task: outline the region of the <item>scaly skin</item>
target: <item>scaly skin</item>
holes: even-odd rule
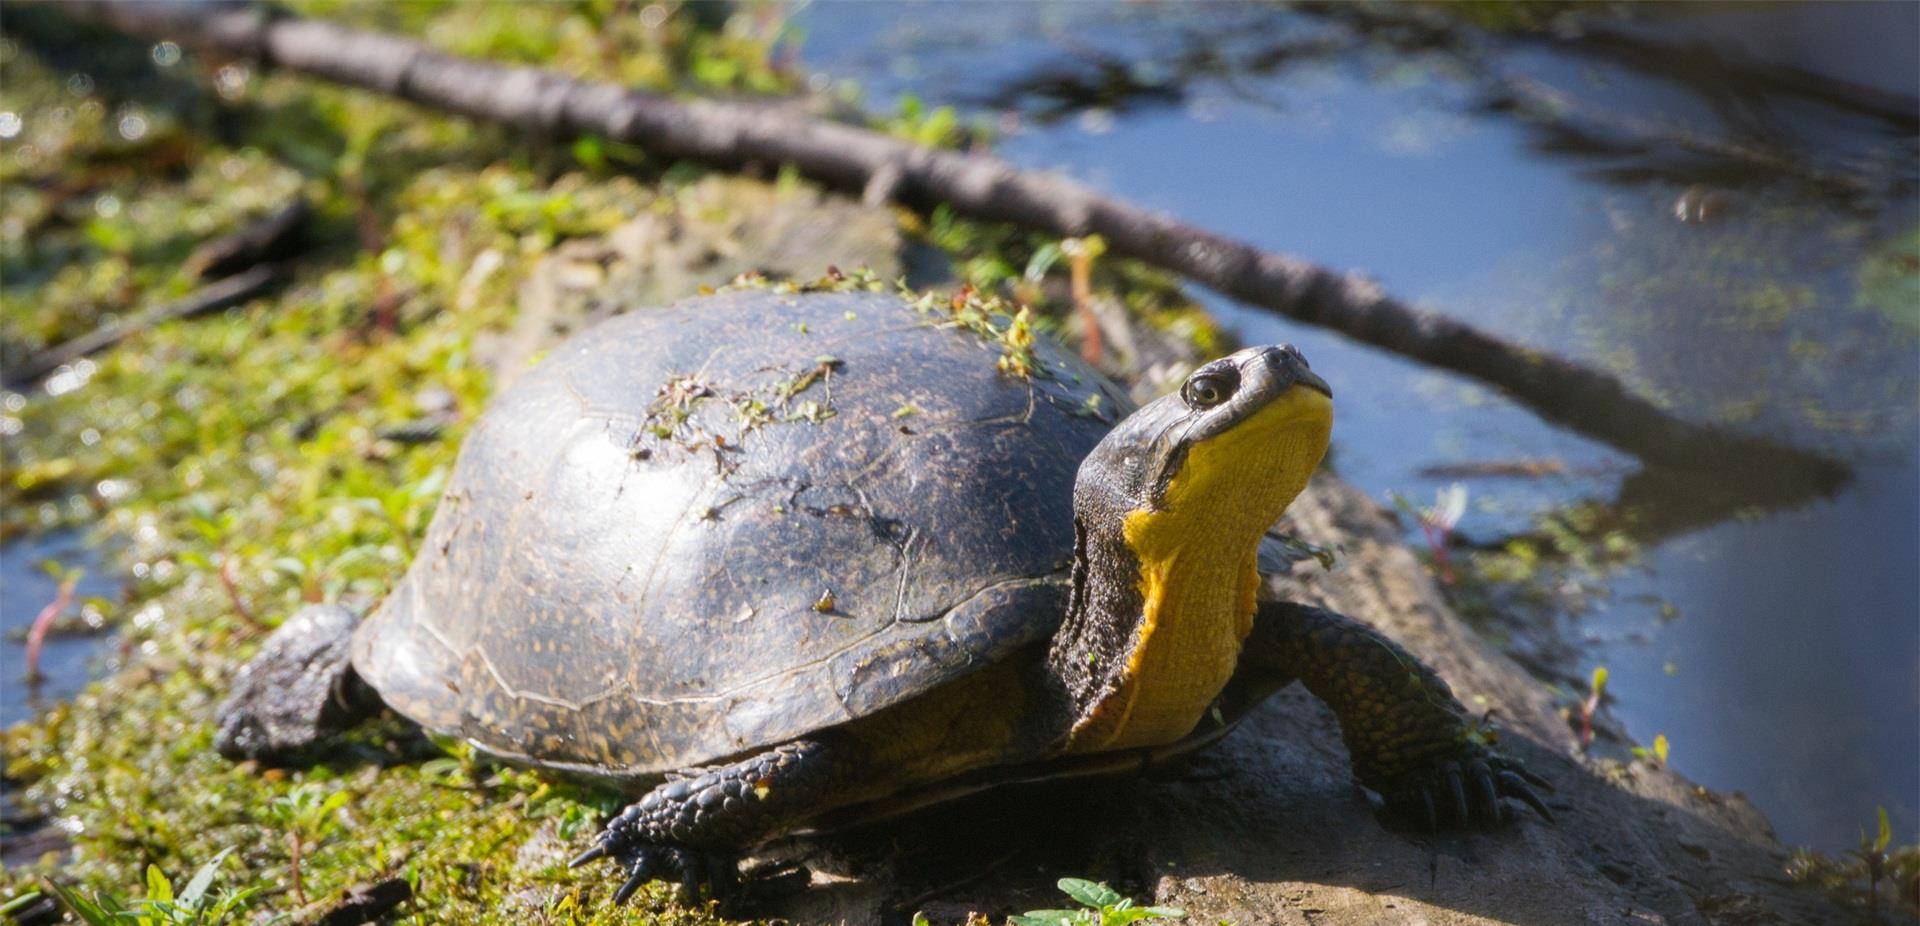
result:
[[[1242,664],[1298,681],[1335,711],[1358,781],[1383,796],[1391,814],[1435,830],[1444,821],[1458,825],[1497,824],[1505,819],[1504,797],[1520,799],[1550,821],[1551,814],[1529,784],[1545,788],[1547,783],[1472,735],[1474,722],[1443,680],[1409,653],[1367,625],[1330,611],[1290,602],[1260,602],[1252,633],[1244,644]]]
[[[802,739],[783,744],[733,764],[705,769],[663,783],[615,816],[589,850],[572,861],[574,867],[605,857],[613,857],[628,877],[613,897],[620,904],[651,878],[677,879],[690,895],[704,890],[723,899],[737,882],[738,853],[829,805],[855,775],[853,764],[822,739]]]

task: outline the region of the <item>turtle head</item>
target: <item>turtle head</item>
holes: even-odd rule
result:
[[[1332,421],[1331,389],[1292,345],[1250,347],[1202,366],[1185,379],[1180,389],[1145,406],[1116,427],[1084,462],[1079,475],[1078,502],[1094,501],[1084,496],[1101,495],[1099,508],[1124,507],[1128,521],[1181,527],[1202,550],[1227,540],[1253,541],[1301,491],[1327,449]]]
[[[1292,346],[1253,347],[1201,366],[1176,393],[1158,399],[1126,418],[1098,444],[1079,469],[1075,490],[1076,548],[1070,609],[1049,653],[1049,668],[1072,705],[1069,749],[1095,751],[1168,744],[1190,734],[1234,672],[1253,619],[1258,584],[1257,554],[1260,537],[1302,490],[1327,449],[1332,420],[1331,389]]]

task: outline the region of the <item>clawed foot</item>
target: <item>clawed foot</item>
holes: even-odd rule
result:
[[[1497,753],[1483,752],[1467,757],[1437,761],[1407,775],[1381,791],[1388,814],[1431,831],[1446,827],[1497,826],[1507,821],[1508,812],[1503,799],[1510,798],[1524,802],[1550,824],[1555,819],[1535,789],[1552,792],[1553,788],[1546,780],[1526,769],[1520,762]]]
[[[689,847],[645,841],[626,831],[619,819],[599,836],[594,846],[571,861],[568,866],[576,868],[602,858],[613,858],[626,877],[613,896],[614,905],[622,904],[650,880],[678,881],[682,902],[693,902],[705,896],[724,903],[732,897],[739,882],[738,861],[731,853],[697,850]]]

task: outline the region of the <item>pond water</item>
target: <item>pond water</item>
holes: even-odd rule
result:
[[[41,705],[75,695],[88,681],[90,667],[111,637],[98,633],[50,633],[43,646],[39,666],[43,679],[35,685],[28,680],[25,636],[38,614],[58,597],[61,581],[43,567],[50,560],[66,571],[85,570],[74,589],[73,602],[61,615],[70,622],[79,618],[87,598],[114,598],[120,589],[101,569],[98,551],[86,544],[82,532],[63,530],[29,535],[0,543],[0,727],[29,718]]]
[[[1510,39],[1364,7],[1305,12],[1260,6],[1127,4],[890,5],[818,3],[798,13],[805,67],[859,84],[877,110],[908,93],[999,125],[998,152],[1024,166],[1059,169],[1110,192],[1261,246],[1368,273],[1398,296],[1617,373],[1691,419],[1721,421],[1842,457],[1855,476],[1835,497],[1649,534],[1642,566],[1608,575],[1568,627],[1584,645],[1558,668],[1573,675],[1609,666],[1615,715],[1641,742],[1665,733],[1677,768],[1708,785],[1748,793],[1790,843],[1845,849],[1882,804],[1910,840],[1920,818],[1920,461],[1920,292],[1915,173],[1920,7],[1913,4],[1707,7],[1661,5],[1657,21]],[[1458,479],[1473,499],[1459,530],[1479,540],[1526,528],[1543,509],[1617,496],[1635,461],[1550,426],[1486,388],[1203,293],[1244,340],[1297,342],[1341,396],[1334,457],[1341,474],[1384,501],[1394,492],[1420,503]],[[1434,465],[1550,459],[1562,471],[1537,480],[1433,476]]]

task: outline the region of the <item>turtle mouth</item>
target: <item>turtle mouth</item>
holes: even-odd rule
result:
[[[1320,393],[1327,398],[1333,398],[1333,393],[1330,384],[1312,370],[1301,352],[1290,343],[1265,349],[1264,356],[1272,377],[1280,386],[1299,385]]]
[[[1333,398],[1333,393],[1331,387],[1323,378],[1310,370],[1302,369],[1295,373],[1295,384],[1311,389],[1328,398]]]

